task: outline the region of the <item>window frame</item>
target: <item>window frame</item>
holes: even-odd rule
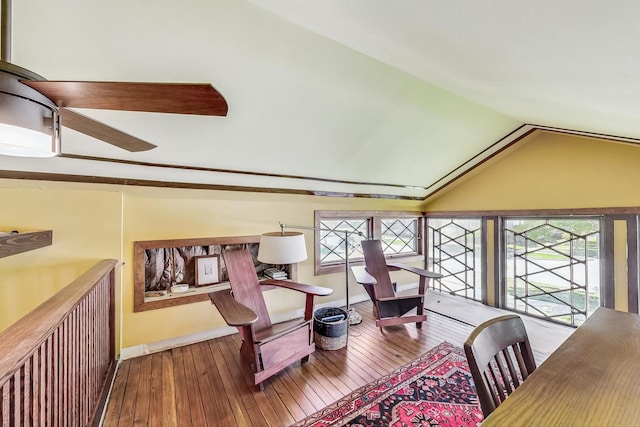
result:
[[[424,240],[423,236],[424,228],[424,217],[422,212],[402,211],[347,211],[325,210],[316,210],[314,213],[314,226],[316,229],[314,233],[314,263],[316,275],[344,272],[345,268],[345,263],[322,264],[320,252],[321,224],[323,220],[368,220],[367,238],[374,239],[380,239],[382,236],[382,219],[406,219],[408,218],[417,220],[416,227],[416,243],[417,251],[409,254],[385,254],[385,258],[392,259],[409,259],[418,257],[422,261],[424,252]],[[364,260],[350,260],[349,265],[362,265]]]

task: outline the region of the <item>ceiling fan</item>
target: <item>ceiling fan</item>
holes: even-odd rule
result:
[[[60,129],[61,125],[132,152],[149,150],[156,146],[74,111],[69,108],[82,108],[217,116],[226,116],[228,111],[227,100],[209,83],[162,83],[71,81],[48,81],[35,73],[10,62],[11,50],[11,0],[3,0],[0,18],[1,33],[0,58],[0,154],[17,155],[37,157],[53,156],[59,153]],[[25,141],[17,145],[16,138]],[[33,142],[27,142],[31,137]]]

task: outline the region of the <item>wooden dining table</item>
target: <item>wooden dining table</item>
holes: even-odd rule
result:
[[[499,426],[531,426],[540,427],[563,426],[640,426],[640,315],[603,308],[599,308],[555,351],[482,423],[482,427]]]

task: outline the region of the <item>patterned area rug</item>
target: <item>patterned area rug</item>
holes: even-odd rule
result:
[[[355,391],[324,409],[293,425],[299,427],[355,426],[359,427],[372,426],[392,426],[396,427],[415,426],[478,426],[483,418],[464,352],[450,343],[443,342],[413,362]]]

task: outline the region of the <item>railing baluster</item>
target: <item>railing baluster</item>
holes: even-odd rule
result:
[[[57,427],[58,425],[58,398],[59,400],[58,391],[59,377],[58,354],[58,330],[55,330],[51,337],[51,347],[52,351],[51,355],[52,369],[52,396],[50,402],[51,406],[52,426]]]
[[[37,364],[37,359],[38,351],[36,350],[29,359],[29,365],[30,387],[31,394],[30,399],[28,411],[29,411],[29,417],[30,425],[35,426],[40,425],[38,424],[37,415],[36,417],[39,402],[38,401],[39,397],[38,390],[37,371],[35,367]]]
[[[53,349],[51,337],[50,335],[46,341],[47,345],[47,387],[47,397],[46,401],[47,413],[47,426],[51,426],[53,417],[52,409],[53,397],[54,374],[53,365]]]
[[[13,427],[15,422],[16,416],[16,410],[15,387],[15,376],[12,376],[9,382],[9,426]]]
[[[75,310],[71,313],[72,323],[72,344],[71,348],[72,368],[72,380],[70,392],[72,399],[71,426],[78,426],[79,415],[78,406],[78,399],[75,397],[79,396],[78,377],[78,372],[79,368],[78,363],[78,333],[77,310]]]
[[[38,350],[38,368],[39,400],[39,413],[37,414],[39,419],[40,425],[46,426],[46,364],[45,343],[42,343]]]
[[[88,396],[87,383],[88,374],[87,363],[89,352],[87,344],[87,332],[88,330],[87,325],[88,321],[87,308],[87,298],[84,298],[81,303],[80,314],[80,325],[81,349],[79,356],[81,363],[80,377],[81,387],[81,392],[83,396]],[[85,420],[87,419],[87,412],[86,407],[88,403],[88,399],[81,399],[81,415],[80,419],[83,425]]]
[[[84,320],[85,320],[83,308],[86,299],[83,299],[77,309],[78,350],[77,354],[78,370],[78,391],[80,396],[86,396],[86,390],[84,390],[84,380],[85,372],[83,363],[85,354],[84,343]],[[84,425],[84,410],[83,400],[78,399],[78,420],[80,426]]]
[[[33,424],[30,422],[31,412],[31,400],[30,383],[31,385],[30,376],[30,362],[28,358],[25,363],[21,369],[21,386],[22,406],[23,410],[22,415],[22,421],[23,425],[27,426],[31,426]]]
[[[4,427],[6,426],[8,422],[5,418],[5,414],[7,414],[7,410],[5,408],[5,403],[7,399],[5,399],[5,390],[6,388],[4,384],[0,386],[0,427]]]
[[[66,368],[64,351],[66,344],[65,340],[66,336],[65,327],[66,322],[63,322],[58,329],[58,352],[57,350],[58,358],[58,390],[57,419],[60,426],[65,426],[65,385],[67,372]]]
[[[69,388],[70,368],[69,361],[69,320],[67,317],[62,324],[63,341],[62,342],[62,354],[63,372],[64,372],[62,384],[61,383],[62,391],[62,396],[63,408],[61,416],[62,421],[66,426],[66,414],[70,411],[69,400]]]

